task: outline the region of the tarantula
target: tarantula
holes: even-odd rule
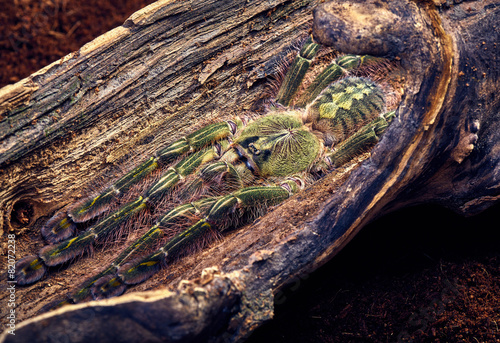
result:
[[[280,203],[329,171],[343,164],[375,144],[394,116],[394,112],[383,113],[387,110],[384,92],[379,85],[367,78],[349,76],[349,70],[376,63],[381,59],[367,56],[342,55],[333,60],[305,89],[300,87],[313,59],[321,47],[310,38],[303,45],[285,76],[271,109],[265,116],[253,118],[242,117],[208,125],[170,144],[116,181],[97,195],[79,202],[66,211],[56,213],[41,229],[43,237],[51,244],[41,249],[37,256],[27,256],[17,262],[16,277],[19,285],[31,284],[41,279],[49,268],[60,265],[80,256],[91,248],[93,244],[117,232],[120,227],[147,208],[167,199],[175,203],[148,231],[122,252],[109,266],[87,281],[68,299],[61,303],[76,303],[91,297],[96,299],[120,295],[130,286],[144,281],[170,261],[183,254],[187,247],[213,229],[220,231],[238,226],[255,218],[269,207]],[[162,166],[168,166],[153,184],[134,200],[127,202],[117,209],[91,224],[89,228],[74,236],[77,226],[109,210],[111,203],[134,188],[136,184]],[[169,230],[173,227],[182,228],[165,243]]]

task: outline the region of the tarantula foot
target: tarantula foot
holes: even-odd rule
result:
[[[26,256],[18,261],[16,265],[16,274],[15,274],[18,285],[27,285],[35,282],[41,279],[46,272],[46,267],[42,260],[35,256]]]
[[[161,261],[157,260],[150,260],[137,263],[132,262],[124,265],[118,272],[118,274],[125,284],[132,285],[140,283],[146,280],[151,276],[161,269]]]
[[[122,282],[117,276],[113,275],[106,275],[95,282],[91,290],[93,298],[97,300],[118,296],[124,293],[127,287],[127,285]]]
[[[77,244],[73,244],[77,238],[74,238],[55,245],[49,245],[41,249],[39,253],[40,258],[47,266],[51,267],[59,265],[78,256],[82,254],[85,248]]]
[[[47,242],[52,243],[56,243],[61,241],[70,237],[74,234],[76,227],[75,223],[68,216],[64,211],[55,215],[47,221],[47,222],[41,229],[42,235]]]
[[[68,212],[68,216],[76,223],[85,222],[91,219],[104,212],[109,208],[109,204],[112,198],[109,191],[103,195],[99,195],[95,197],[90,197],[76,203]]]

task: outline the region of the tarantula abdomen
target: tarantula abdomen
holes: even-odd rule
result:
[[[379,116],[385,108],[385,98],[382,89],[374,82],[365,78],[361,78],[348,77],[330,86],[307,108],[309,120],[313,121],[313,128],[323,132],[325,137],[325,145],[332,146],[344,140],[351,135],[364,124],[369,122]]]

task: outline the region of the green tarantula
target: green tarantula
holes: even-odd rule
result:
[[[253,119],[238,118],[208,125],[164,148],[106,188],[98,195],[82,200],[69,209],[55,214],[41,229],[43,237],[51,244],[41,249],[37,256],[26,256],[17,263],[16,276],[19,285],[31,284],[41,279],[49,269],[75,259],[91,249],[95,243],[119,234],[119,228],[146,209],[159,203],[172,200],[170,209],[145,233],[117,256],[109,266],[80,286],[64,303],[75,303],[92,298],[97,299],[120,295],[130,286],[144,281],[166,264],[184,253],[189,245],[203,238],[206,233],[214,229],[219,231],[240,226],[262,214],[264,210],[283,201],[326,173],[365,152],[376,143],[394,116],[394,112],[388,112],[384,93],[381,87],[368,78],[349,76],[349,70],[380,62],[379,58],[366,56],[340,55],[316,76],[307,88],[301,86],[312,61],[321,47],[310,38],[304,44],[286,74],[269,113]],[[138,182],[164,166],[168,166],[152,185],[134,200],[127,202],[108,214],[111,203],[134,188]],[[103,217],[87,225],[88,229],[74,236],[77,224],[85,222],[99,215]],[[168,236],[171,228],[177,228],[177,234]]]

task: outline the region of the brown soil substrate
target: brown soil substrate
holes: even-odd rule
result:
[[[500,342],[500,232],[496,223],[500,208],[499,204],[474,218],[464,218],[442,208],[426,205],[422,205],[389,215],[369,225],[334,259],[314,273],[297,280],[276,297],[276,316],[274,320],[255,332],[249,342],[465,342]]]
[[[463,219],[445,210],[427,206],[421,206],[388,216],[365,228],[351,244],[331,262],[316,272],[297,280],[286,290],[276,296],[276,319],[255,333],[249,341],[256,342],[500,342],[500,233],[494,219],[498,218],[499,205],[476,218]],[[0,0],[2,11],[0,15],[0,86],[18,81],[81,46],[99,35],[123,23],[129,15],[153,1],[149,0],[100,1],[50,0]]]
[[[0,56],[0,87],[16,82],[73,51],[77,51],[83,45],[98,36],[120,25],[133,13],[149,4],[155,0],[107,0],[103,1],[95,0],[82,1],[68,0],[0,0]]]

